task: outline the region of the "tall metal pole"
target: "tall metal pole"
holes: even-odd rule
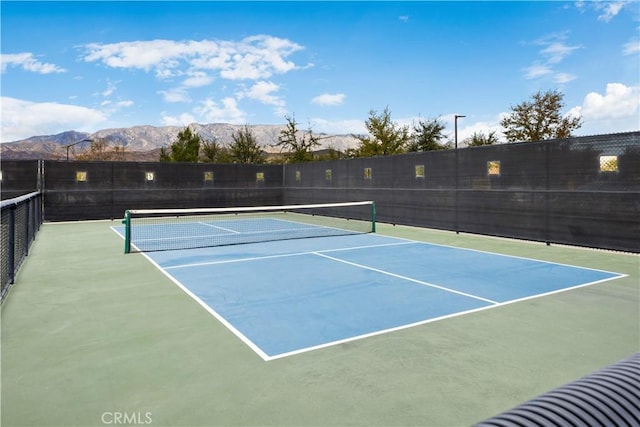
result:
[[[455,158],[455,193],[454,201],[455,205],[454,224],[454,229],[457,235],[459,232],[459,171],[458,146],[458,138],[457,123],[458,119],[467,116],[461,115],[454,115],[454,124]]]
[[[458,131],[457,124],[458,118],[462,118],[467,117],[464,115],[454,115],[454,133],[455,149],[459,148],[458,147]]]

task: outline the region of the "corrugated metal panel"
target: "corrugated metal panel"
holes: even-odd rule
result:
[[[537,397],[510,410],[476,425],[478,427],[487,427],[582,426],[602,426],[629,427],[640,426],[640,352],[635,355],[578,380]]]

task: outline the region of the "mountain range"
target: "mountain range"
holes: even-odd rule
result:
[[[161,147],[168,147],[177,140],[177,134],[185,127],[171,126],[158,127],[152,126],[133,126],[135,127],[106,129],[91,133],[68,131],[54,135],[36,136],[22,140],[0,144],[0,159],[26,160],[30,159],[61,160],[66,159],[68,153],[71,158],[90,147],[91,142],[86,140],[103,140],[113,147],[118,147],[126,153],[123,159],[135,161],[158,161]],[[192,124],[188,127],[206,141],[215,141],[223,146],[227,146],[233,141],[231,136],[246,125],[215,123],[213,124]],[[257,142],[266,154],[275,154],[281,152],[280,147],[275,146],[281,130],[285,129],[285,125],[248,125]],[[320,143],[318,150],[332,149],[342,151],[357,146],[358,140],[352,135],[336,135],[316,133]]]

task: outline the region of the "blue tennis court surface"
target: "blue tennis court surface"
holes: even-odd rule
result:
[[[393,238],[375,234],[313,238],[173,251],[152,252],[144,254],[177,284],[231,330],[265,360],[269,360],[488,308],[622,277],[617,273]],[[224,227],[236,230],[231,223]],[[122,234],[122,226],[115,230]]]

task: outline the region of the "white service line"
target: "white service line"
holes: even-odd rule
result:
[[[499,302],[485,298],[452,289],[408,277],[360,264],[355,263],[337,258],[317,252],[314,252],[315,255],[336,261],[361,268],[373,271],[379,273],[409,281],[430,287],[461,295],[493,304],[499,304]]]
[[[259,261],[257,260],[280,258],[308,255],[314,255],[319,253],[344,251],[371,248],[402,245],[412,244],[412,242],[406,241],[393,243],[358,246],[341,248],[337,248],[317,251],[300,252],[261,256],[215,261],[208,261],[196,263],[183,264],[163,267],[163,268],[168,269],[186,268],[210,265],[224,264],[240,262]]]
[[[218,229],[232,233],[237,234],[241,234],[241,232],[236,230],[230,229],[223,227],[203,222],[199,222],[197,223],[208,227],[209,227]]]

